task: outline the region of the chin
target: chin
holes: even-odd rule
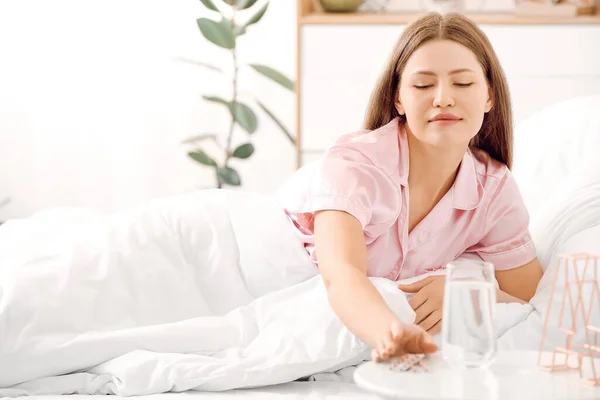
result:
[[[470,141],[472,135],[466,134],[465,127],[460,127],[446,127],[429,129],[422,135],[423,141],[435,145],[461,145]]]
[[[456,148],[464,145],[465,141],[463,140],[457,140],[456,135],[449,135],[446,131],[445,133],[426,135],[428,136],[421,141],[433,147],[440,148]]]

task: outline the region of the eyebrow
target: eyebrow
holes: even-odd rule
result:
[[[449,74],[451,75],[460,73],[465,72],[474,72],[473,70],[466,68],[460,68],[462,69],[451,70]],[[437,74],[431,71],[418,71],[413,74],[414,75],[429,75],[436,76]]]

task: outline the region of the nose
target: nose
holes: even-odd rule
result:
[[[436,89],[433,104],[432,106],[441,108],[450,107],[454,106],[454,98],[451,87],[445,84],[439,84]]]

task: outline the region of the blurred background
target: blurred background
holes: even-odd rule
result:
[[[553,103],[600,93],[600,15],[589,10],[591,3],[560,3],[562,8],[521,10],[512,0],[182,0],[0,0],[0,221],[28,216],[50,207],[90,207],[107,212],[130,208],[157,197],[216,187],[272,193],[297,167],[317,157],[336,136],[360,128],[370,92],[398,36],[416,14],[426,9],[457,10],[471,13],[493,42],[510,81],[516,125]]]
[[[0,5],[0,200],[10,196],[10,203],[0,209],[0,220],[26,216],[48,207],[63,206],[87,206],[109,211],[131,207],[156,197],[216,186],[214,169],[204,167],[186,155],[196,147],[182,144],[185,139],[201,134],[215,134],[224,142],[230,127],[231,116],[226,106],[205,100],[203,96],[232,97],[232,51],[216,45],[202,35],[196,19],[203,17],[217,20],[218,14],[208,9],[198,0],[1,0]],[[295,3],[290,0],[270,1],[267,13],[237,42],[238,63],[267,65],[292,77],[295,64]],[[256,149],[251,158],[232,161],[239,171],[244,189],[271,192],[296,166],[295,147],[271,119],[262,112],[259,127],[251,137],[237,126],[233,143],[252,142]],[[295,113],[295,94],[249,68],[239,68],[239,100],[249,102],[250,93],[259,97],[279,119],[291,126]],[[217,159],[222,151],[209,139],[201,145]],[[194,61],[213,65],[224,72],[193,64]],[[261,8],[256,4],[243,17],[250,17]]]

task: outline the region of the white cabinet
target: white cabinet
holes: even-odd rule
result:
[[[321,152],[338,136],[361,128],[366,107],[372,90],[397,40],[406,25],[392,24],[306,24],[300,26],[299,69],[299,141],[298,145],[300,164],[312,159]],[[496,51],[507,76],[513,107],[515,125],[542,107],[558,101],[584,95],[600,93],[600,17],[597,23],[575,24],[522,24],[506,23],[480,24]]]

